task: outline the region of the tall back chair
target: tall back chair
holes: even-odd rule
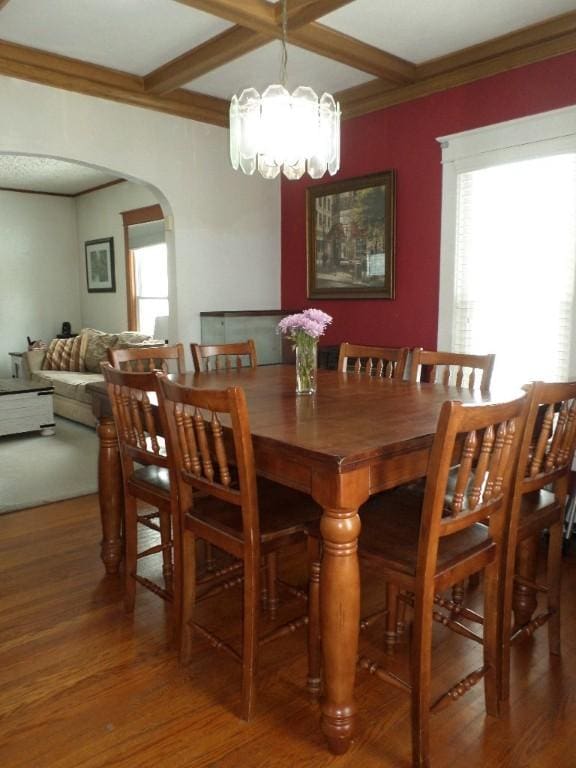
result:
[[[576,383],[548,383],[536,382],[531,388],[530,405],[515,483],[507,550],[503,614],[502,637],[503,649],[502,695],[505,700],[509,693],[510,645],[534,633],[537,628],[547,623],[550,654],[560,654],[560,588],[563,518],[572,463],[576,447]],[[517,575],[518,563],[524,560],[523,553],[544,530],[548,530],[546,580],[544,584],[536,578],[536,562],[531,574]],[[536,593],[546,595],[546,609],[532,618],[532,612],[537,606]],[[512,605],[515,606],[514,627],[511,627]]]
[[[158,381],[155,372],[137,373],[119,370],[106,363],[102,367],[116,426],[121,459],[124,491],[125,535],[125,607],[128,612],[134,610],[137,581],[167,601],[174,601],[175,625],[178,626],[180,606],[179,528],[173,523],[177,518],[177,504],[171,492],[168,461],[160,412],[156,406],[158,395]],[[164,585],[160,585],[138,572],[138,560],[162,552]],[[160,543],[138,552],[138,528],[139,524],[160,533]],[[138,512],[138,501],[154,507],[156,512]]]
[[[253,339],[243,342],[213,345],[204,345],[192,343],[190,347],[194,365],[196,372],[246,367],[255,368],[257,364],[256,350]]]
[[[190,659],[193,628],[217,648],[226,651],[242,665],[242,716],[248,720],[254,711],[257,652],[260,643],[304,625],[306,617],[275,630],[262,641],[258,640],[261,559],[292,543],[305,540],[305,527],[308,522],[319,517],[322,511],[310,496],[266,480],[256,478],[250,426],[244,391],[237,387],[220,390],[204,390],[183,387],[159,375],[161,386],[161,403],[166,418],[173,471],[178,483],[183,552],[183,593],[181,658],[184,663]],[[196,594],[195,537],[204,539],[243,562],[243,639],[240,653],[194,620],[194,606]]]
[[[408,347],[396,348],[361,345],[344,342],[340,345],[338,365],[338,371],[361,373],[386,378],[402,379],[404,375],[408,352]]]
[[[495,358],[494,354],[481,355],[447,352],[430,351],[415,347],[412,351],[411,365],[409,377],[411,382],[422,382],[441,383],[445,385],[452,385],[463,388],[474,389],[479,382],[480,391],[488,391],[490,384]]]
[[[180,343],[175,345],[155,347],[135,347],[123,349],[108,348],[107,352],[109,363],[115,368],[135,372],[150,372],[154,370],[161,370],[166,373],[170,372],[185,373],[184,346]]]
[[[480,680],[484,679],[486,711],[497,716],[499,709],[498,673],[499,665],[499,587],[504,561],[506,521],[513,475],[526,416],[527,398],[523,397],[506,403],[473,406],[450,400],[443,405],[428,465],[424,496],[406,487],[372,497],[360,509],[362,528],[359,541],[359,555],[372,561],[384,581],[393,583],[414,610],[410,654],[411,673],[409,683],[389,672],[377,662],[361,656],[358,666],[411,695],[413,767],[429,766],[429,715],[458,698]],[[431,702],[431,661],[433,620],[456,627],[456,622],[443,612],[447,602],[441,594],[466,577],[482,571],[485,577],[483,639],[462,623],[457,626],[463,636],[483,643],[483,662],[481,668],[456,681],[452,688]],[[318,627],[318,592],[310,590],[310,627]],[[310,680],[318,678],[318,670],[311,669]],[[318,654],[310,653],[313,661]]]

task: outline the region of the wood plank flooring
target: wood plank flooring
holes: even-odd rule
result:
[[[325,768],[410,767],[408,697],[361,673],[356,691],[359,704],[358,734],[348,754],[337,758],[328,752],[318,728],[318,705],[305,691],[306,660],[304,631],[263,649],[257,717],[249,724],[238,719],[239,667],[198,638],[194,663],[183,671],[170,644],[171,611],[155,596],[139,588],[134,616],[123,613],[121,579],[105,576],[99,558],[99,512],[95,495],[0,517],[0,767],[5,768],[191,768]],[[564,563],[563,658],[549,658],[545,630],[514,652],[511,700],[499,721],[485,717],[481,686],[433,718],[432,763],[434,767],[497,768],[576,768],[576,559],[572,554]],[[438,628],[433,676],[439,686],[458,679],[459,668],[468,670],[478,649]],[[217,606],[218,597],[202,605],[207,617],[235,634],[239,616],[237,601],[230,594]],[[305,576],[299,552],[293,552],[283,568],[302,582]],[[368,641],[368,655],[376,655],[381,636],[378,628]],[[389,662],[402,670],[406,666],[403,652]],[[290,603],[283,610],[298,613],[300,606]],[[368,602],[374,602],[378,594],[365,592]]]

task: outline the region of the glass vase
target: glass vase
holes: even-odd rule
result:
[[[297,343],[295,348],[296,358],[296,395],[310,395],[316,393],[317,355],[317,339],[310,338],[304,342]]]

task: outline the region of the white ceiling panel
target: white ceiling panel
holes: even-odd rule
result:
[[[493,38],[561,14],[576,10],[576,2],[571,0],[356,0],[321,19],[321,23],[414,63],[420,63]]]
[[[184,88],[228,99],[246,87],[253,87],[262,92],[270,83],[280,83],[282,50],[281,42],[276,41],[219,68],[187,84]],[[299,48],[288,45],[287,86],[290,91],[300,85],[307,85],[313,88],[319,95],[325,91],[332,92],[355,86],[372,79],[373,76]]]
[[[73,195],[115,180],[120,177],[89,166],[50,158],[18,155],[0,155],[0,188],[18,190],[45,192],[67,195]]]
[[[138,75],[144,75],[229,27],[230,23],[171,0],[11,0],[0,12],[0,38],[6,40]]]

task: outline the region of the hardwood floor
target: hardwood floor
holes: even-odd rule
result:
[[[257,715],[249,724],[239,720],[240,674],[234,662],[197,639],[195,659],[187,670],[179,668],[174,649],[170,647],[170,612],[156,596],[139,588],[134,616],[123,613],[120,578],[104,576],[99,557],[99,513],[95,495],[0,517],[0,765],[4,768],[152,768],[257,768],[387,767],[410,768],[408,697],[361,672],[356,692],[359,705],[358,735],[348,755],[334,758],[326,749],[318,728],[318,706],[305,691],[305,635],[303,631],[263,649]],[[434,768],[461,766],[468,768],[576,768],[576,556],[564,560],[563,655],[559,660],[548,656],[546,630],[514,651],[511,701],[498,721],[485,717],[481,685],[433,718],[432,758]],[[439,686],[458,678],[458,667],[470,667],[470,644],[439,627],[435,639],[434,676]],[[233,634],[237,612],[231,595],[226,596],[214,620]],[[299,551],[283,567],[304,580]],[[370,655],[376,656],[382,630],[376,629],[368,642]],[[205,602],[202,608],[211,619],[219,598]],[[391,658],[391,664],[404,669],[404,654]],[[283,610],[299,613],[300,605],[292,603]]]

